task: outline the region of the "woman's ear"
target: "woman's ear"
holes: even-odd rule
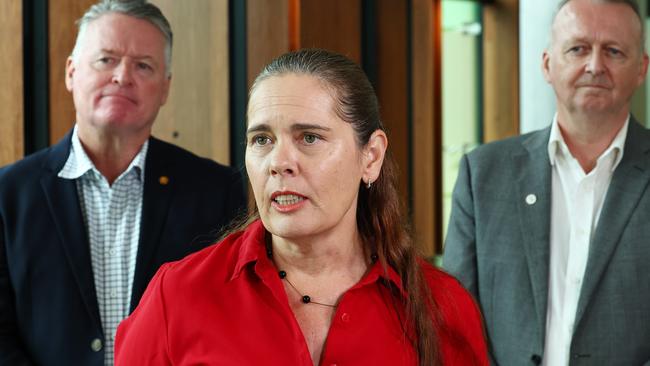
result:
[[[388,143],[387,137],[384,131],[380,130],[376,130],[370,137],[366,145],[363,150],[363,179],[366,184],[374,182],[378,177],[382,167]]]

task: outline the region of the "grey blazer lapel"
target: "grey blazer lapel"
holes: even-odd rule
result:
[[[515,185],[518,203],[518,211],[516,212],[521,230],[522,243],[525,253],[529,270],[530,284],[533,294],[539,328],[543,339],[545,328],[548,287],[550,214],[551,204],[551,172],[547,149],[550,132],[550,128],[532,134],[522,142],[523,150],[519,153],[513,155],[515,174],[517,178]],[[520,243],[513,243],[510,245],[520,245]]]
[[[589,255],[577,310],[575,324],[578,325],[601,279],[612,256],[618,245],[623,232],[641,197],[646,190],[650,179],[650,132],[639,125],[635,120],[631,118],[626,139],[623,157],[619,165],[614,172],[605,199],[599,220],[590,245]]]

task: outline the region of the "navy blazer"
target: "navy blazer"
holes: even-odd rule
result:
[[[57,177],[69,156],[71,136],[70,132],[62,141],[0,170],[0,365],[104,365],[104,338],[95,291],[88,237],[83,219],[75,181]],[[140,237],[131,298],[131,311],[136,307],[149,281],[162,263],[179,259],[211,243],[216,230],[228,223],[245,208],[244,182],[239,172],[152,137],[146,159]]]

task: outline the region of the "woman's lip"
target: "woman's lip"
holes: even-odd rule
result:
[[[295,211],[301,208],[306,202],[308,198],[303,195],[296,192],[284,190],[285,191],[278,191],[274,192],[271,196],[271,206],[276,210],[283,213],[287,213]]]
[[[299,209],[306,204],[307,200],[306,198],[302,197],[303,198],[295,202],[287,204],[281,204],[275,200],[271,200],[271,206],[276,210],[283,213],[289,213],[295,211]]]
[[[306,199],[307,197],[299,193],[291,191],[283,190],[285,191],[276,191],[271,194],[271,200],[275,200],[278,196],[288,195],[292,195],[300,197]]]

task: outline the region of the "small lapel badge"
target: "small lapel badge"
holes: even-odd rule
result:
[[[160,176],[159,179],[159,183],[164,186],[168,184],[169,182],[169,178],[166,176]]]
[[[537,199],[536,195],[534,194],[528,194],[525,199],[526,203],[529,205],[533,205],[536,203]]]

